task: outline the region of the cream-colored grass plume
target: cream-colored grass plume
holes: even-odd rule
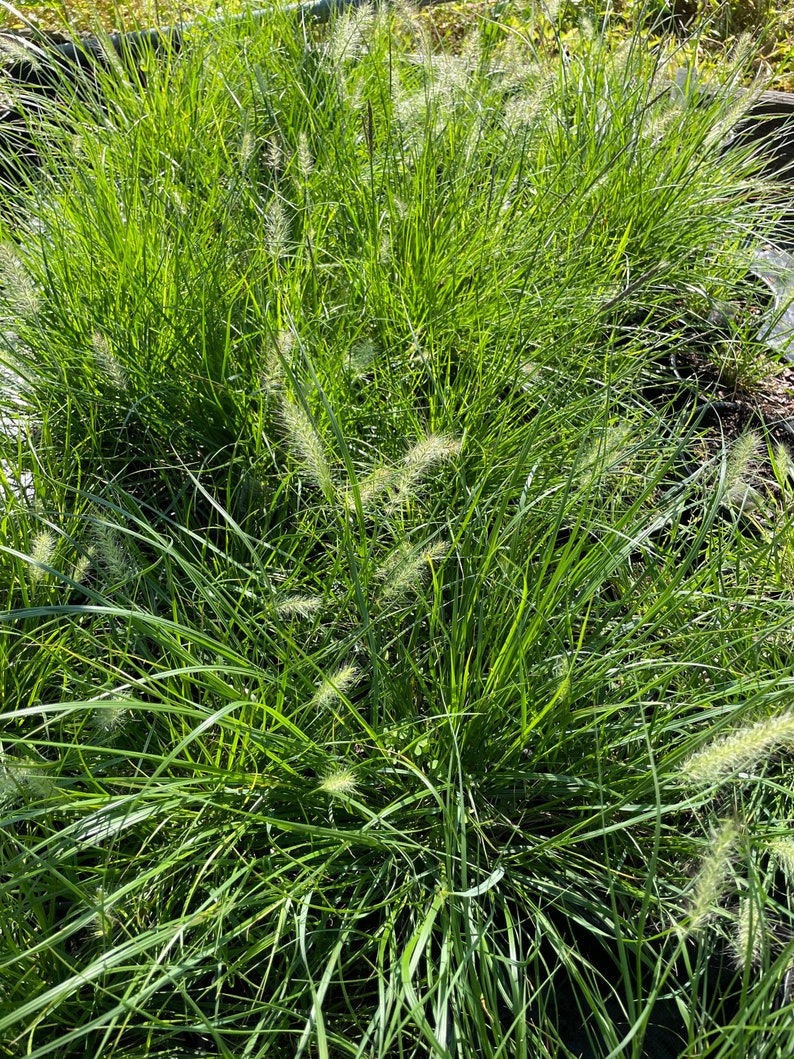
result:
[[[469,84],[471,77],[471,64],[464,55],[457,55],[445,52],[434,51],[432,41],[428,38],[429,46],[427,52],[423,57],[429,77],[428,95],[449,103],[453,102],[456,94],[465,90]]]
[[[395,481],[396,471],[392,468],[385,466],[377,466],[365,478],[357,482],[358,497],[364,514],[371,514],[377,507],[377,501],[390,491]],[[349,513],[353,513],[356,509],[356,498],[352,486],[347,486],[341,492],[340,496],[342,504]]]
[[[735,440],[727,457],[723,482],[723,493],[724,503],[741,506],[748,497],[755,492],[746,480],[752,464],[758,458],[761,448],[761,438],[756,432],[748,431]]]
[[[45,54],[35,42],[19,35],[3,32],[0,36],[0,71],[4,67],[17,63],[28,63],[32,69],[37,70],[42,67],[41,56]]]
[[[306,477],[321,490],[328,500],[334,495],[334,488],[330,465],[322,442],[310,418],[302,406],[285,396],[281,404],[282,419],[286,428],[288,445]]]
[[[254,135],[249,128],[245,128],[242,134],[239,150],[240,167],[244,172],[248,167],[249,163],[254,155],[256,148],[256,140]]]
[[[794,840],[788,839],[778,839],[773,841],[769,845],[769,849],[775,859],[785,874],[790,884],[794,883]]]
[[[351,347],[346,359],[346,368],[354,378],[361,379],[368,373],[377,354],[378,350],[374,341],[369,338],[362,338]]]
[[[442,540],[421,549],[413,549],[405,543],[396,549],[377,572],[376,577],[383,582],[382,599],[387,600],[401,598],[420,590],[429,566],[441,560],[446,554],[449,548],[448,542]]]
[[[69,573],[69,577],[75,584],[79,585],[84,583],[91,568],[94,556],[94,547],[88,549],[86,553],[78,557],[73,564]]]
[[[290,235],[290,227],[286,212],[282,203],[278,196],[275,194],[267,208],[265,219],[265,227],[268,251],[275,260],[279,260],[285,253],[288,247]]]
[[[87,929],[92,936],[106,941],[110,941],[118,925],[118,919],[113,910],[113,904],[103,887],[98,887],[94,893],[94,900],[92,905],[94,912]]]
[[[319,785],[319,790],[332,797],[343,798],[354,794],[358,786],[354,771],[347,767],[337,767],[326,773]]]
[[[794,712],[765,719],[750,727],[744,728],[716,740],[691,756],[681,766],[681,778],[692,786],[707,787],[721,782],[739,773],[748,773],[765,761],[774,750],[781,746],[794,745]]]
[[[763,62],[751,84],[740,92],[733,92],[730,103],[718,120],[712,121],[703,143],[705,149],[730,142],[727,138],[734,133],[739,122],[745,116],[767,86],[770,70],[764,70]],[[749,56],[756,52],[752,33],[743,32],[736,40],[723,75],[726,79],[731,75],[744,74],[747,69]]]
[[[29,568],[29,580],[34,584],[40,582],[47,572],[43,567],[51,566],[57,546],[57,537],[51,530],[43,530],[36,534],[32,541],[30,555],[32,562]]]
[[[92,337],[92,346],[95,363],[99,371],[112,385],[117,390],[126,390],[128,382],[124,367],[112,351],[108,339],[98,331]]]
[[[116,734],[125,727],[128,711],[126,707],[116,704],[111,707],[94,711],[94,727],[98,735],[108,738]]]
[[[729,820],[723,823],[719,830],[713,836],[710,850],[707,854],[695,879],[689,910],[689,915],[685,930],[687,934],[697,933],[707,923],[717,910],[719,900],[722,894],[732,855],[740,831],[735,821]]]
[[[307,619],[312,617],[322,608],[323,600],[322,596],[294,594],[283,598],[275,605],[278,615],[287,619],[292,618]]]
[[[781,443],[777,443],[774,448],[773,454],[774,464],[778,480],[783,488],[790,490],[792,487],[792,480],[794,477],[794,463],[787,446]]]
[[[421,481],[435,465],[455,458],[461,452],[461,442],[445,434],[430,434],[418,442],[408,451],[399,468],[396,479],[396,490],[390,506],[393,510],[410,500]]]
[[[35,314],[39,307],[39,298],[34,284],[27,270],[17,254],[13,246],[3,242],[0,246],[0,286],[3,290],[3,300],[15,314],[21,317],[29,317]]]
[[[118,530],[103,521],[97,521],[93,529],[95,541],[95,553],[111,584],[121,584],[127,581],[133,572],[133,568],[130,556],[124,545],[122,536]]]
[[[427,127],[428,120],[427,109],[427,100],[424,92],[406,88],[402,81],[397,81],[392,87],[393,109],[393,117],[397,125],[401,128],[407,143],[420,141]],[[399,216],[399,206],[397,211]]]
[[[421,19],[417,5],[409,0],[394,0],[388,7],[393,16],[393,25],[395,31],[411,37],[415,41],[421,39],[426,33],[426,23]],[[384,4],[382,10],[387,10]]]
[[[334,67],[355,60],[367,46],[375,23],[375,13],[370,6],[361,6],[344,12],[334,20],[328,47],[329,58]]]
[[[603,435],[592,445],[586,451],[579,467],[580,479],[583,485],[588,485],[598,480],[603,474],[616,470],[624,461],[630,446],[631,426],[626,423],[620,423],[609,427]]]
[[[260,375],[260,385],[265,393],[272,396],[280,392],[283,388],[285,380],[285,362],[289,362],[295,343],[295,334],[290,331],[281,331],[266,347],[264,361],[264,368]]]
[[[266,163],[271,170],[278,172],[282,171],[284,166],[284,152],[282,148],[281,142],[276,134],[267,140],[266,145]]]
[[[92,712],[92,727],[97,736],[101,738],[110,738],[122,731],[126,724],[130,715],[130,707],[134,702],[132,694],[126,690],[109,694],[107,702],[97,706]]]
[[[5,755],[0,758],[0,807],[6,807],[24,802],[34,801],[51,797],[56,792],[56,785],[44,766],[30,759],[15,759]]]
[[[508,132],[516,133],[534,124],[540,115],[544,100],[539,93],[525,95],[518,95],[509,100],[505,107],[503,115],[503,124]]]
[[[355,665],[347,665],[329,677],[323,678],[312,701],[315,706],[321,708],[329,705],[345,695],[358,681],[360,677],[360,670]]]
[[[295,158],[298,170],[303,180],[307,181],[313,170],[314,162],[309,145],[308,137],[305,131],[301,131],[298,138],[298,144],[295,154]]]
[[[752,967],[758,967],[762,961],[766,933],[762,909],[748,897],[743,897],[740,901],[739,908],[730,943],[730,947],[737,968],[744,969],[748,964]]]

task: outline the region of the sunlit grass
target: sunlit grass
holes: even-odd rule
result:
[[[0,440],[0,813],[0,1054],[58,1057],[432,1056],[439,1059],[641,1054],[655,1040],[677,1054],[719,1057],[785,1055],[792,1050],[790,768],[793,553],[789,456],[770,451],[777,482],[747,509],[738,492],[768,441],[758,434],[698,459],[700,424],[685,400],[662,385],[658,368],[698,339],[720,357],[720,327],[704,331],[712,304],[746,295],[753,241],[773,236],[778,210],[749,150],[725,152],[743,66],[723,69],[725,91],[704,98],[670,83],[687,58],[673,45],[650,53],[637,38],[615,54],[594,35],[581,54],[559,59],[490,20],[457,52],[439,52],[410,11],[341,17],[328,28],[296,33],[294,19],[200,31],[184,51],[147,68],[146,86],[120,68],[100,72],[101,96],[74,94],[29,112],[29,136],[41,163],[5,186],[1,273],[4,425]],[[740,371],[760,350],[750,321],[730,336]]]
[[[223,13],[244,10],[245,4],[230,2],[220,6],[211,2],[181,3],[177,0],[144,0],[140,3],[97,0],[69,0],[69,2],[43,3],[17,3],[4,10],[0,7],[0,26],[10,28],[22,28],[29,23],[41,29],[69,33],[95,33],[98,29],[103,31],[126,30],[157,25],[165,26],[193,20],[206,15],[214,16]]]
[[[713,70],[749,38],[753,41],[754,59],[747,72],[748,78],[760,74],[768,79],[770,87],[790,91],[794,88],[794,8],[789,0],[674,0],[618,0],[588,4],[572,2],[545,4],[530,0],[504,5],[472,0],[426,4],[421,16],[433,40],[448,48],[457,48],[481,17],[493,18],[531,36],[536,48],[554,53],[561,43],[570,53],[581,49],[592,25],[605,32],[615,47],[634,32],[644,31],[650,44],[657,42],[663,32],[675,27],[680,39],[703,69]],[[172,25],[243,12],[246,6],[241,0],[228,0],[224,3],[200,2],[180,3],[175,0],[144,0],[140,3],[97,0],[61,0],[55,3],[23,2],[0,9],[0,27],[14,29],[28,25],[69,35],[113,31],[127,31],[143,27]],[[267,8],[265,3],[252,6]]]

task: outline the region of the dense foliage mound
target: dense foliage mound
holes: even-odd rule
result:
[[[284,18],[196,37],[186,52],[134,76],[120,66],[98,76],[100,92],[64,88],[61,103],[26,108],[40,167],[7,193],[2,263],[4,408],[0,450],[0,700],[2,704],[0,1054],[10,1057],[531,1057],[569,1055],[787,1056],[794,1047],[791,926],[792,579],[791,458],[783,447],[766,451],[770,488],[749,474],[768,443],[754,434],[703,459],[698,416],[662,380],[671,355],[693,349],[748,376],[764,353],[751,318],[722,311],[749,298],[748,259],[777,218],[749,149],[724,149],[739,114],[731,84],[703,94],[674,49],[649,52],[633,40],[611,55],[594,38],[583,56],[541,63],[527,38],[487,21],[456,56],[432,50],[411,14],[362,12],[319,30]]]

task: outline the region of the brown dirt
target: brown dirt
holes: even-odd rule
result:
[[[740,437],[750,431],[756,432],[761,438],[786,447],[794,459],[794,365],[781,365],[780,369],[749,389],[727,384],[721,379],[717,369],[698,353],[688,353],[677,358],[677,370],[682,386],[691,387],[702,410],[700,440],[690,454],[697,460],[708,461],[717,458]],[[763,496],[776,497],[780,491],[766,445],[762,443],[755,458],[749,463],[743,479]]]
[[[677,357],[678,374],[689,384],[696,384],[700,399],[705,403],[713,403],[725,430],[731,425],[741,432],[751,422],[758,426],[762,426],[774,434],[783,433],[790,444],[794,444],[794,364],[782,364],[780,369],[749,389],[724,381],[716,367],[699,354],[690,352]],[[720,408],[722,404],[736,406],[732,408]]]

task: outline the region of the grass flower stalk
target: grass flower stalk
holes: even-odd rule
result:
[[[747,774],[769,761],[770,756],[778,749],[787,747],[794,742],[794,715],[786,713],[763,720],[713,741],[687,759],[681,768],[682,779],[693,786],[706,787],[717,785],[740,774]]]

